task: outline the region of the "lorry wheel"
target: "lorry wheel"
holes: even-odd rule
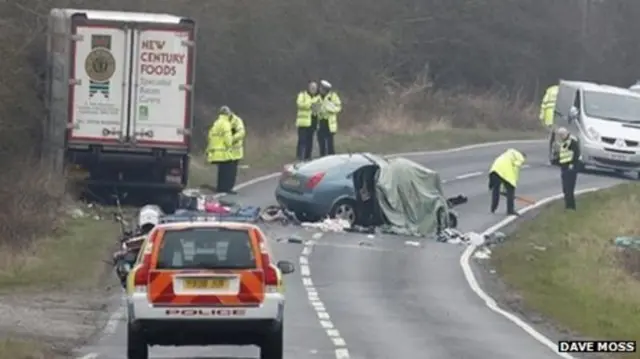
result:
[[[142,334],[140,331],[133,328],[131,324],[128,324],[127,333],[127,359],[149,359],[149,352],[147,343],[146,343]]]
[[[260,359],[283,359],[283,325],[281,324],[266,336],[261,344],[260,349]]]

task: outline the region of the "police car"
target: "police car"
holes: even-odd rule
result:
[[[218,216],[199,213],[199,217],[190,220],[180,217],[166,217],[152,229],[142,246],[137,259],[127,278],[127,359],[148,359],[150,346],[256,345],[260,347],[260,359],[281,359],[283,355],[283,329],[285,297],[282,275],[292,273],[295,266],[289,261],[280,261],[275,264],[266,236],[258,226],[247,222],[220,221]]]

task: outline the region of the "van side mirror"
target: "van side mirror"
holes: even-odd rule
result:
[[[579,111],[577,107],[576,106],[572,106],[570,109],[568,116],[568,121],[571,122],[578,120],[579,115]]]

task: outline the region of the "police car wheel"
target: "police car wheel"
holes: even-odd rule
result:
[[[134,328],[129,324],[127,332],[127,359],[149,359],[149,353],[148,346],[140,332]]]
[[[268,334],[262,343],[260,347],[260,359],[283,359],[283,325],[279,325],[278,327]]]

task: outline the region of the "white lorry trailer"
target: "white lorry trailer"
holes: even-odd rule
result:
[[[187,18],[165,14],[67,9],[52,9],[48,23],[46,100],[47,114],[44,131],[43,158],[56,171],[71,170],[82,173],[82,179],[87,185],[160,190],[164,194],[178,194],[188,182],[193,114],[195,50],[195,22]]]

